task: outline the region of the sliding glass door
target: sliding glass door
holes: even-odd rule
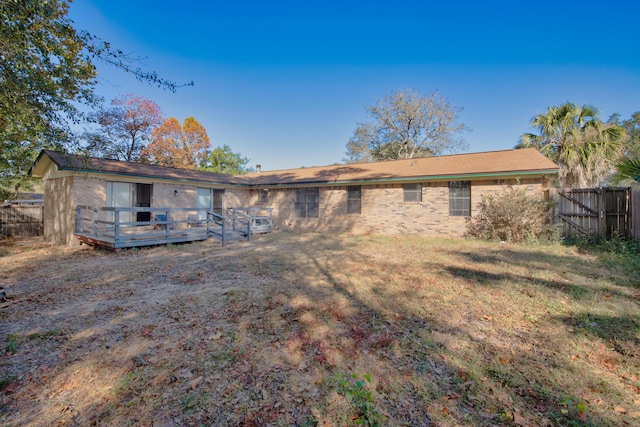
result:
[[[106,207],[151,207],[152,193],[152,184],[117,182],[108,181],[106,184]],[[152,215],[148,212],[140,212],[133,216],[131,212],[119,212],[119,223],[125,223],[134,221],[139,222],[149,222]],[[114,212],[107,212],[107,221],[114,221]]]
[[[132,183],[114,182],[108,181],[106,186],[107,198],[107,207],[132,207]],[[119,212],[119,222],[131,222],[131,212]],[[115,217],[113,212],[107,212],[107,221],[114,221]]]

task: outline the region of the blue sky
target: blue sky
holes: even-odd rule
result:
[[[132,55],[144,57],[141,66],[176,82],[195,81],[194,87],[184,87],[173,93],[140,83],[127,74],[100,66],[98,93],[108,100],[125,93],[145,96],[157,102],[166,114],[181,120],[192,115],[205,126],[213,146],[226,144],[266,170],[333,164],[345,159],[345,146],[359,122],[368,121],[365,107],[394,91],[409,88],[426,94],[437,89],[452,105],[464,107],[459,119],[472,130],[463,135],[473,152],[513,148],[522,133],[532,131],[528,123],[532,116],[548,107],[568,101],[597,106],[603,119],[616,112],[627,118],[640,108],[640,33],[637,29],[640,2],[550,1],[346,1],[167,1],[76,0],[69,11],[77,29],[86,29]]]

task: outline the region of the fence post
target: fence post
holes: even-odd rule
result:
[[[640,188],[634,185],[631,189],[630,213],[631,229],[631,234],[634,239],[640,239]]]
[[[606,188],[598,188],[596,190],[599,195],[598,226],[598,232],[599,236],[605,239],[607,238],[606,231],[606,208],[605,204],[606,200]]]
[[[625,222],[625,234],[627,238],[632,237],[631,222],[632,211],[631,206],[631,189],[630,187],[625,190],[625,205],[626,209]]]

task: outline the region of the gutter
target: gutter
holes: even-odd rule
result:
[[[406,183],[414,183],[438,181],[449,180],[461,180],[467,178],[517,177],[522,176],[558,174],[558,169],[547,169],[549,170],[506,172],[446,175],[426,176],[404,178],[388,178],[372,179],[350,180],[324,181],[305,181],[286,183],[249,184],[247,188],[256,189],[267,187],[281,188],[286,187],[330,186],[379,184],[403,182]]]
[[[243,184],[224,182],[212,180],[199,180],[168,177],[163,177],[151,175],[136,174],[130,173],[102,171],[97,170],[81,169],[57,166],[60,171],[69,171],[75,173],[84,174],[82,173],[90,174],[105,175],[122,176],[143,178],[166,181],[173,181],[185,183],[193,183],[216,184],[232,187],[249,188],[250,184]]]

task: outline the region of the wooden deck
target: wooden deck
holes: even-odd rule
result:
[[[193,229],[184,229],[169,234],[150,232],[140,232],[129,235],[125,235],[121,234],[117,240],[115,236],[104,233],[95,234],[78,232],[74,233],[81,242],[88,244],[105,248],[114,249],[130,248],[142,246],[163,245],[175,243],[181,243],[205,240],[212,236],[207,233],[206,229],[201,230]]]
[[[78,206],[77,211],[77,219],[75,236],[83,243],[98,247],[117,250],[128,248],[200,241],[210,238],[215,238],[224,244],[228,241],[244,238],[249,239],[253,233],[272,232],[271,208],[228,208],[226,217],[203,209],[193,208],[125,208]]]

